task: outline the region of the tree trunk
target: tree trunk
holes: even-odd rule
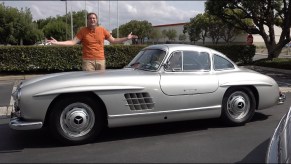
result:
[[[261,30],[261,34],[260,35],[262,36],[268,51],[268,59],[270,59],[277,58],[280,54],[283,48],[290,40],[290,30],[288,29],[283,29],[278,43],[276,43],[275,38],[275,33],[273,32],[269,34],[269,36],[264,32],[266,31]],[[274,27],[272,27],[270,31],[272,31]]]
[[[274,46],[267,46],[268,54],[268,59],[270,59],[277,58],[280,54],[283,47],[279,47],[278,45]]]

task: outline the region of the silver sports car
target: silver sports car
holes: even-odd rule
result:
[[[272,78],[248,69],[240,68],[228,58],[221,53],[209,48],[190,45],[170,44],[154,45],[142,49],[130,63],[122,69],[91,72],[80,71],[76,72],[54,73],[23,81],[19,85],[13,95],[15,101],[14,110],[11,115],[10,127],[17,130],[38,129],[44,127],[48,127],[55,137],[68,144],[79,144],[89,142],[100,134],[104,127],[116,127],[187,120],[210,118],[218,118],[231,125],[243,125],[251,119],[256,110],[260,110],[284,102],[284,95],[280,93],[278,85]]]

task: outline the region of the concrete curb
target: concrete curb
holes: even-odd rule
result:
[[[29,79],[36,76],[40,76],[40,74],[35,74],[37,75],[8,75],[0,76],[0,81],[4,81],[15,80],[22,80]]]
[[[275,72],[280,73],[291,75],[291,70],[280,69],[276,68],[265,67],[257,66],[241,66],[243,67],[251,69],[259,69],[267,71]]]

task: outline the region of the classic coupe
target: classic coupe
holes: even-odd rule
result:
[[[9,126],[13,129],[20,130],[40,129],[46,126],[55,137],[67,144],[80,144],[90,142],[99,135],[105,127],[111,128],[116,127],[169,122],[185,120],[212,118],[219,118],[224,122],[232,126],[242,125],[250,121],[256,110],[260,110],[284,102],[285,95],[281,93],[275,80],[270,77],[248,69],[239,67],[225,55],[215,50],[199,46],[179,44],[160,44],[146,47],[139,52],[128,65],[121,69],[90,72],[79,71],[73,72],[53,73],[22,81],[17,87],[16,91],[12,94],[15,102]]]

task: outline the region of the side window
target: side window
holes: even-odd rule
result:
[[[168,62],[168,66],[167,70],[172,71],[182,71],[182,53],[180,52],[174,52],[170,58]]]
[[[224,58],[218,55],[214,55],[214,68],[215,70],[228,69],[234,69],[234,66],[231,62]]]
[[[206,70],[210,70],[210,63],[209,54],[206,52],[187,51],[186,51],[184,51],[183,54],[183,70],[185,71],[189,71]]]

